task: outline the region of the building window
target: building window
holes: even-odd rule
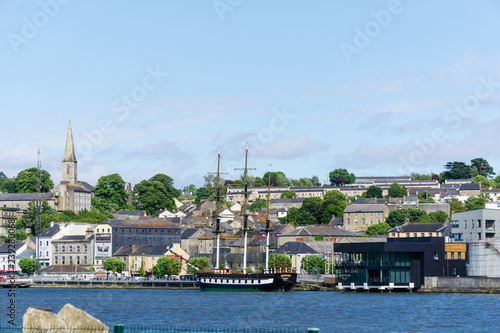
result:
[[[76,248],[76,252],[80,252],[80,248],[81,249],[79,244],[78,246],[77,244]]]
[[[76,259],[77,263],[76,261],[77,265],[80,265],[80,256],[77,256]]]
[[[73,264],[73,257],[71,256],[69,256],[69,263],[70,265]]]
[[[373,220],[371,217],[369,220],[369,224],[372,225],[373,224]],[[371,213],[370,212],[370,214],[371,214]]]
[[[434,260],[439,260],[439,252],[434,252]]]
[[[458,259],[462,259],[461,252],[457,252],[459,253],[457,255]]]
[[[87,257],[86,256],[82,257],[84,258],[84,265],[87,265]]]
[[[367,224],[365,222],[365,218],[362,218],[362,225],[363,225]],[[364,215],[364,214],[363,213],[363,215]]]
[[[354,220],[354,225],[358,225],[358,220],[356,217]]]
[[[73,247],[71,244],[69,247],[69,252],[73,252]]]
[[[65,247],[63,244],[61,247],[61,253],[64,253],[65,251]]]
[[[86,253],[87,253],[87,245],[84,245],[83,248],[83,252]]]
[[[452,268],[452,275],[457,275],[457,268],[458,267],[454,266]]]
[[[451,252],[450,257],[450,259],[454,259],[454,252]]]
[[[57,266],[58,262],[58,258],[56,255],[54,258],[54,264],[56,264]]]
[[[49,244],[48,240],[47,242],[46,240],[46,246],[50,245]]]
[[[58,251],[58,247],[56,244],[54,247],[54,253],[57,253]]]
[[[62,256],[61,259],[61,264],[64,265],[65,265],[65,256]]]

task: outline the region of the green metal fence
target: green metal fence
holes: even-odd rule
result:
[[[264,329],[254,328],[250,329],[222,328],[200,328],[158,326],[139,326],[115,325],[109,327],[109,332],[110,333],[138,333],[161,332],[182,332],[187,333],[191,332],[204,333],[316,333],[320,330],[315,328],[303,329]],[[24,328],[21,326],[5,325],[0,327],[0,332],[11,333],[101,333],[108,332],[106,329],[80,328],[57,328],[43,329],[34,327]]]

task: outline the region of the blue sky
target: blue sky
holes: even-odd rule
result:
[[[132,185],[159,172],[171,175],[178,187],[191,184],[202,185],[205,172],[215,171],[217,146],[222,148],[223,169],[231,180],[238,176],[233,168],[242,166],[245,142],[250,143],[250,166],[257,168],[254,174],[260,177],[271,165],[292,178],[318,176],[322,182],[334,168],[345,168],[359,176],[441,172],[445,163],[483,157],[496,169],[500,167],[500,158],[496,152],[497,130],[500,126],[500,49],[497,44],[500,33],[500,3],[496,1],[321,1],[309,2],[288,0],[123,1],[20,0],[0,2],[0,81],[2,120],[0,127],[0,170],[9,176],[36,165],[37,149],[41,149],[42,165],[51,173],[53,181],[59,183],[68,121],[71,117],[79,169],[79,179],[95,184],[100,176],[117,172]]]

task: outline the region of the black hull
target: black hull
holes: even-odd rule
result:
[[[196,274],[196,279],[202,291],[268,291],[272,292],[277,291],[291,291],[295,284],[297,279],[297,273],[284,273],[262,274],[225,274],[201,272]]]

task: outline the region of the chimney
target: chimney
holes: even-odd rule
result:
[[[85,234],[85,239],[87,239],[91,237],[94,233],[92,228],[87,228]]]
[[[50,227],[53,227],[54,226],[54,222],[52,220],[50,223]]]

